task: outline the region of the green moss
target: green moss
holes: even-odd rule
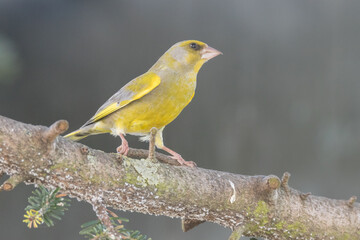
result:
[[[259,201],[256,208],[255,209],[253,213],[254,213],[254,217],[261,222],[261,225],[266,225],[264,224],[268,223],[268,218],[269,208],[267,204],[263,201]]]
[[[58,163],[54,165],[53,165],[49,168],[50,170],[51,171],[59,169],[64,169],[66,168],[72,172],[75,172],[76,171],[76,167],[72,165],[71,166],[68,162],[64,163],[66,162],[60,162],[62,163]]]
[[[71,176],[71,173],[75,173],[78,175],[85,181],[92,184],[99,184],[103,182],[104,182],[104,180],[101,175],[96,174],[96,171],[90,171],[89,168],[80,168],[75,164],[71,164],[71,161],[64,161],[66,162],[61,162],[53,165],[48,169],[51,171],[56,171],[57,169],[66,170]],[[88,157],[88,161],[95,163],[97,161],[96,160],[94,156],[89,155]],[[106,179],[107,182],[111,182],[111,179]]]
[[[342,235],[341,238],[337,238],[337,239],[348,240],[352,239],[350,235],[351,234],[346,233]]]
[[[235,232],[234,232],[233,232],[229,238],[229,240],[238,240],[243,236],[239,235],[239,233]]]
[[[249,221],[245,228],[248,235],[254,235],[266,237],[274,234],[274,232],[278,232],[279,236],[283,236],[283,239],[292,239],[297,237],[301,238],[305,236],[309,236],[310,234],[304,224],[300,222],[287,223],[286,221],[278,221],[275,219],[270,217],[271,213],[270,209],[267,203],[263,201],[259,201],[255,207],[247,209]]]
[[[78,173],[81,177],[84,180],[92,184],[101,184],[99,183],[104,182],[104,179],[103,179],[96,174],[89,174],[89,171],[85,171],[87,170],[83,171],[79,171]]]
[[[264,231],[266,225],[269,221],[268,212],[269,214],[269,208],[267,204],[263,201],[259,201],[255,207],[255,209],[248,208],[248,215],[251,222],[246,227],[247,230],[252,233],[256,233],[262,231]]]
[[[360,231],[359,231],[354,235],[352,235],[348,233],[343,233],[336,235],[335,239],[338,240],[355,240],[359,239],[360,233]]]
[[[284,221],[281,221],[277,223],[276,222],[275,227],[276,229],[281,230],[284,228],[284,223],[285,225]]]
[[[303,224],[299,222],[295,222],[295,223],[287,225],[285,225],[283,233],[284,233],[286,237],[290,238],[291,237],[295,238],[296,237],[300,237],[305,235],[309,235],[311,234],[307,232],[306,228]],[[286,224],[285,222],[284,224]]]
[[[169,193],[169,189],[174,189],[177,187],[172,187],[167,183],[163,182],[159,182],[156,186],[156,194],[159,196],[166,194],[168,191]],[[176,194],[177,197],[181,197],[181,194]]]
[[[241,236],[242,237],[244,229],[242,226],[237,227],[234,231],[233,231],[228,240],[240,240]]]

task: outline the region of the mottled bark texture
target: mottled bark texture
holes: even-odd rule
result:
[[[64,193],[83,201],[90,202],[100,218],[106,207],[141,212],[146,214],[163,215],[183,219],[183,229],[187,230],[203,221],[213,222],[234,230],[231,239],[238,239],[241,235],[250,236],[261,236],[270,239],[360,239],[360,204],[355,202],[355,197],[348,200],[334,200],[302,193],[288,186],[289,174],[285,174],[281,180],[275,176],[247,176],[204,169],[179,166],[144,159],[138,160],[134,156],[148,157],[148,152],[143,150],[131,150],[128,158],[88,148],[82,144],[65,139],[57,135],[67,130],[67,121],[58,121],[49,128],[25,124],[0,116],[0,174],[5,173],[11,177],[1,186],[1,190],[11,190],[20,182],[44,184],[48,188],[60,187]],[[157,159],[170,162],[172,160],[162,155],[156,154]]]

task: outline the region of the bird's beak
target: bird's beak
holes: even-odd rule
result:
[[[201,58],[206,60],[207,61],[221,54],[223,54],[223,53],[207,45],[206,44],[205,48],[204,48],[200,51],[201,57]]]

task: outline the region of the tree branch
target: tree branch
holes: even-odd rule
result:
[[[148,151],[131,149],[128,157],[121,157],[117,154],[107,153],[89,148],[81,144],[56,136],[67,129],[67,122],[58,122],[50,128],[25,124],[0,116],[0,173],[4,172],[11,177],[2,185],[4,190],[6,182],[11,184],[11,191],[21,180],[28,184],[37,183],[50,188],[60,187],[65,194],[90,203],[98,203],[101,208],[111,207],[117,209],[181,218],[187,222],[199,223],[203,221],[213,222],[236,231],[231,237],[235,239],[241,234],[247,236],[261,236],[270,239],[360,239],[360,204],[355,202],[355,197],[345,200],[335,200],[302,193],[288,186],[289,174],[284,174],[282,180],[275,176],[247,176],[198,168],[170,165],[145,159],[139,160],[131,158],[135,156],[148,157]],[[171,158],[156,153],[156,159],[169,162]]]

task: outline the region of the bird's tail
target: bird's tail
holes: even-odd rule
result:
[[[66,138],[68,138],[74,141],[78,141],[94,133],[91,132],[91,131],[83,129],[79,129],[77,130],[72,132],[64,136]]]

